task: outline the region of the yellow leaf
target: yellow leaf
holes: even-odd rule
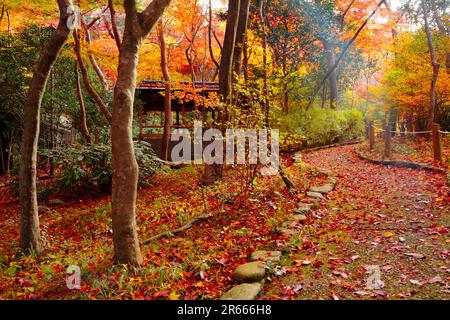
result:
[[[385,237],[391,237],[395,235],[395,233],[391,232],[384,232],[383,235]]]
[[[179,294],[178,294],[174,291],[172,291],[169,295],[169,297],[168,295],[169,300],[178,300],[180,296]]]

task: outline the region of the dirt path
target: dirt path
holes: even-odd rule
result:
[[[356,157],[353,152],[354,146],[344,146],[315,152],[303,155],[304,161],[314,166],[332,169],[340,179],[336,190],[328,194],[328,202],[324,208],[315,212],[312,224],[303,227],[299,234],[299,241],[291,243],[291,254],[285,264],[283,277],[273,277],[265,289],[265,298],[322,299],[448,299],[450,278],[449,251],[450,198],[443,174],[409,169],[392,168],[368,163]]]

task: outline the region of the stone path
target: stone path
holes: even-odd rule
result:
[[[282,251],[273,251],[257,250],[250,255],[249,262],[238,266],[234,271],[232,277],[234,281],[238,284],[223,294],[221,300],[255,300],[263,287],[264,280],[268,266],[272,266],[280,261],[282,255]],[[301,203],[296,210],[294,210],[293,214],[289,215],[287,220],[278,231],[287,236],[294,236],[297,232],[297,224],[301,223],[307,219],[307,215],[311,213],[315,206],[317,209],[317,204]],[[325,195],[335,189],[338,179],[330,170],[323,168],[317,168],[316,170],[319,174],[323,174],[327,176],[326,184],[319,186],[314,186],[309,189],[306,194],[309,198],[316,199],[323,199]],[[303,160],[299,152],[294,157],[294,162],[300,162]]]

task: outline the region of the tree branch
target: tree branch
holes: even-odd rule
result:
[[[163,237],[167,237],[179,234],[190,228],[195,224],[202,221],[206,220],[212,217],[214,215],[210,213],[202,216],[200,216],[190,221],[182,227],[172,230],[160,233],[144,241],[143,242],[144,245],[151,243],[153,241]]]
[[[153,0],[145,9],[139,16],[141,21],[142,33],[144,33],[140,36],[144,37],[150,32],[169,5],[172,0]]]
[[[92,53],[88,52],[88,56],[92,66],[100,81],[102,85],[103,90],[106,91],[108,88],[108,84],[101,69]],[[89,28],[91,28],[88,26],[92,24],[86,25],[83,20],[81,20],[81,23],[85,33],[85,37],[86,41],[90,47],[90,45],[92,40],[91,37]]]
[[[348,5],[346,9],[343,13],[341,17],[341,22],[340,31],[342,32],[344,27],[345,19],[346,16],[349,11],[355,2],[357,0],[352,0],[350,4]]]
[[[120,48],[121,42],[121,38],[120,34],[118,30],[116,18],[116,12],[112,0],[108,0],[108,6],[110,13],[112,30],[113,30],[114,39],[118,48]]]
[[[73,31],[74,43],[74,50],[76,54],[77,58],[78,65],[81,71],[84,84],[86,89],[90,95],[97,104],[105,117],[110,124],[112,123],[112,115],[107,106],[102,99],[91,85],[89,81],[87,70],[81,55],[80,42],[79,35],[77,31]]]
[[[361,32],[370,20],[375,14],[381,6],[385,1],[386,0],[381,0],[373,11],[359,28],[352,38],[351,39],[345,46],[342,51],[335,63],[328,71],[325,75],[320,84],[315,90],[306,108],[308,110],[312,105],[317,95],[320,91],[322,87],[325,83],[328,78],[334,71],[337,67],[345,54],[357,38]]]

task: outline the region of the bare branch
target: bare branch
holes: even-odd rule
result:
[[[78,65],[80,69],[82,74],[83,82],[87,91],[97,104],[105,117],[111,125],[112,119],[112,115],[107,106],[102,99],[91,85],[89,81],[87,70],[85,66],[84,62],[82,58],[80,46],[80,41],[78,33],[75,30],[73,34],[74,40],[74,50],[76,54],[77,58]]]
[[[108,6],[110,13],[111,20],[111,24],[113,32],[114,39],[118,48],[120,48],[121,42],[121,38],[120,34],[118,30],[116,18],[116,12],[112,0],[108,0]]]
[[[315,90],[308,104],[306,109],[308,110],[312,105],[317,95],[320,91],[322,87],[325,83],[328,78],[334,71],[338,66],[340,62],[349,48],[354,42],[357,38],[361,32],[370,20],[375,14],[381,6],[385,1],[386,0],[381,0],[373,11],[359,28],[352,38],[351,39],[345,46],[342,51],[335,63],[328,71],[325,75],[320,84]]]

